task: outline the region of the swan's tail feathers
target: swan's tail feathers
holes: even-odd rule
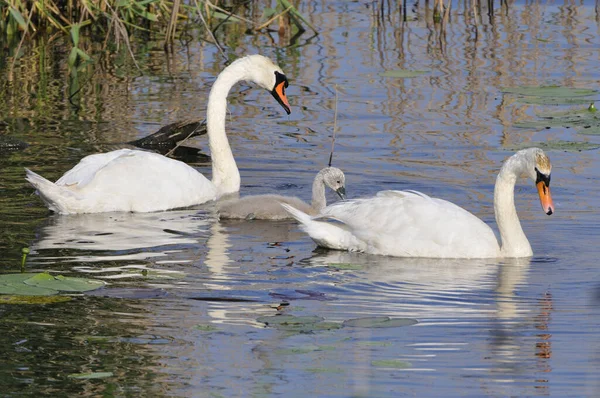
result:
[[[353,235],[343,223],[332,223],[324,221],[317,221],[318,216],[314,218],[303,212],[287,204],[280,204],[301,224],[300,228],[309,235],[314,242],[319,246],[331,249],[339,250],[360,251],[364,251],[366,245]]]
[[[79,200],[79,199],[77,194],[64,187],[57,185],[36,173],[26,168],[25,167],[26,175],[26,180],[35,188],[36,188],[40,197],[45,203],[50,210],[59,213],[69,213],[68,209],[71,207],[68,205]]]
[[[303,225],[305,225],[311,222],[312,222],[311,216],[297,209],[290,205],[285,203],[281,203],[281,206],[295,219],[300,223]]]

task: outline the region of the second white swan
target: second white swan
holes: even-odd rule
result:
[[[212,181],[185,163],[154,153],[136,150],[123,149],[85,157],[72,169],[65,173],[57,182],[53,183],[30,170],[26,169],[26,178],[36,189],[50,210],[63,214],[108,212],[117,211],[150,212],[190,206],[217,199],[223,195],[240,191],[240,175],[226,135],[225,127],[227,96],[232,86],[243,80],[251,81],[268,90],[289,115],[290,107],[285,92],[289,82],[282,70],[269,59],[260,55],[251,55],[236,60],[222,71],[211,88],[207,108],[207,132],[212,160]]]
[[[535,181],[543,210],[548,216],[555,211],[549,188],[550,183],[551,163],[546,154],[539,148],[530,148],[519,151],[506,160],[497,177],[494,194],[494,208],[501,239],[500,245],[491,228],[476,216],[453,203],[414,191],[381,191],[375,197],[338,202],[325,208],[319,215],[312,217],[286,204],[281,205],[301,223],[301,227],[317,244],[326,248],[402,257],[469,258],[530,257],[534,253],[522,229],[514,204],[514,188],[517,178],[523,173]],[[334,219],[340,223],[328,223],[324,219]]]

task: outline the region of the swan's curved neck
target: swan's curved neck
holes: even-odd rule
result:
[[[225,128],[225,124],[227,109],[227,97],[230,90],[237,82],[247,79],[247,69],[245,64],[235,62],[221,72],[213,85],[209,95],[207,110],[207,131],[212,162],[212,181],[217,188],[218,196],[239,191],[240,185],[240,174],[228,141]]]
[[[312,191],[312,196],[311,207],[318,212],[324,208],[325,208],[326,204],[325,190],[324,177],[320,171],[315,178],[313,182]]]
[[[525,167],[525,161],[524,156],[514,155],[505,162],[497,178],[495,187],[494,198],[494,207],[496,219],[500,234],[501,242],[501,257],[527,257],[533,254],[530,244],[521,226],[514,203],[514,188],[517,178],[523,171]]]

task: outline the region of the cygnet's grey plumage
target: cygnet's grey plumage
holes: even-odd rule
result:
[[[273,194],[256,195],[243,197],[239,199],[226,200],[217,203],[217,210],[221,219],[246,219],[279,220],[292,219],[291,215],[281,206],[281,203],[289,204],[309,215],[315,215],[326,206],[325,185],[333,190],[343,199],[345,199],[345,175],[340,169],[333,167],[327,167],[318,172],[313,182],[312,193],[312,201],[310,205],[296,197]]]

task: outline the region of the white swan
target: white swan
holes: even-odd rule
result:
[[[335,191],[341,199],[345,199],[345,176],[341,169],[333,167],[326,167],[318,172],[313,182],[312,191],[312,201],[310,205],[296,197],[285,196],[273,194],[247,196],[239,199],[235,199],[227,200],[217,203],[217,210],[221,219],[245,219],[278,220],[291,219],[292,217],[281,205],[281,203],[286,203],[310,215],[315,215],[326,206],[325,185]]]
[[[285,92],[289,82],[281,69],[265,56],[251,55],[236,60],[222,71],[211,88],[207,108],[207,132],[212,160],[212,181],[184,163],[158,154],[137,150],[123,149],[85,157],[72,169],[64,174],[57,182],[53,183],[26,168],[26,178],[38,191],[41,198],[51,210],[62,214],[107,212],[118,211],[145,212],[158,211],[195,205],[216,199],[223,195],[239,191],[240,175],[226,135],[225,127],[227,96],[232,86],[242,80],[252,81],[269,91],[289,115],[290,109]]]
[[[383,191],[371,198],[338,202],[325,208],[318,216],[312,217],[288,205],[282,205],[302,224],[301,228],[319,245],[327,248],[401,257],[470,258],[527,257],[533,254],[531,247],[521,227],[514,203],[514,187],[518,176],[525,174],[535,181],[543,210],[549,216],[554,210],[549,187],[551,166],[548,156],[539,148],[530,148],[518,152],[506,160],[497,178],[494,193],[494,208],[501,239],[499,244],[492,229],[477,217],[457,205],[441,199],[433,198],[415,191]],[[341,223],[331,223],[318,220],[329,218]]]

